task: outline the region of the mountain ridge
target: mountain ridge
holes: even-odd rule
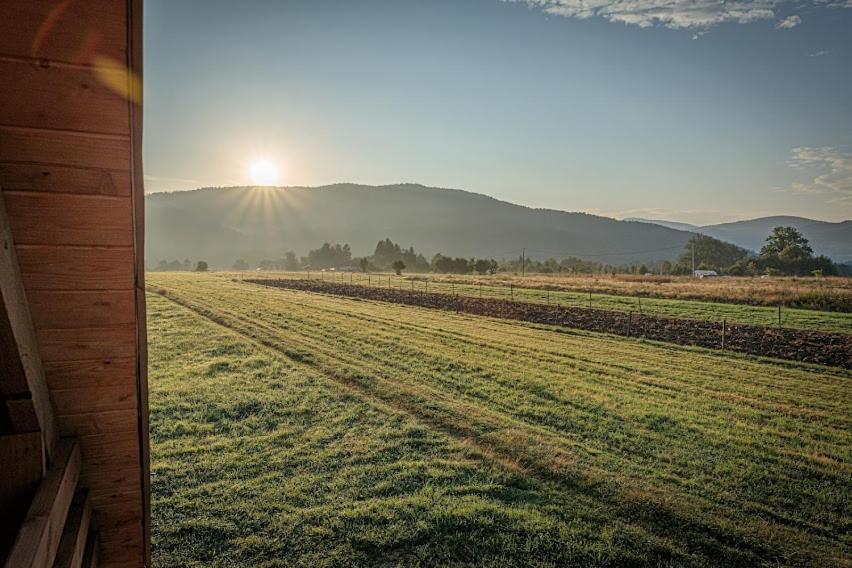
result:
[[[291,249],[301,256],[327,242],[349,243],[355,256],[371,254],[377,242],[387,237],[405,247],[412,246],[429,258],[436,253],[465,257],[510,258],[526,253],[529,258],[573,256],[615,265],[676,259],[694,233],[650,223],[614,219],[589,213],[530,207],[462,189],[436,188],[410,183],[373,186],[346,182],[323,186],[257,187],[246,186],[201,188],[193,190],[146,194],[146,255],[152,265],[163,259],[205,259],[214,267],[227,268],[238,258],[254,263],[266,258],[275,260]]]

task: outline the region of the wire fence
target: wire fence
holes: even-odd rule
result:
[[[368,278],[366,286],[357,284],[353,275],[348,283],[343,277],[311,279],[283,278],[250,279],[246,282],[268,286],[409,305],[413,306],[565,327],[716,349],[720,349],[848,368],[852,367],[852,335],[786,328],[744,324],[729,324],[724,318],[721,322],[666,317],[629,311],[619,311],[582,307],[572,307],[536,302],[514,301],[510,298],[478,297],[469,295],[427,291],[427,281],[420,290],[411,280],[388,276],[378,279]],[[450,290],[456,287],[450,282]]]
[[[477,298],[488,298],[565,307],[596,309],[720,323],[727,322],[770,327],[785,327],[834,333],[852,334],[852,314],[789,308],[781,306],[762,306],[681,299],[656,298],[643,295],[605,294],[573,290],[551,290],[510,285],[443,281],[423,276],[398,275],[385,273],[365,273],[324,271],[306,271],[294,273],[276,273],[263,278],[305,279],[361,286],[434,293]]]

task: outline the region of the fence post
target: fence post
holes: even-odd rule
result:
[[[778,326],[781,327],[782,321],[782,316],[781,312],[782,308],[780,303],[779,303],[777,308],[778,318]]]
[[[638,297],[638,309],[640,315],[642,313],[641,298],[642,297]]]
[[[723,318],[722,327],[722,340],[721,349],[725,351],[726,337],[726,318]]]
[[[592,293],[593,292],[589,291],[589,309],[593,308],[592,307]]]
[[[479,297],[481,300],[482,296],[482,284],[480,281],[479,286]]]
[[[514,301],[513,284],[510,284],[510,288],[511,300]]]
[[[550,303],[550,293],[548,289],[546,292],[546,301],[549,306]]]
[[[368,287],[371,287],[371,275],[368,274]]]
[[[628,315],[627,336],[630,337],[631,335],[632,313],[632,311],[628,311]]]
[[[428,294],[428,281],[429,283],[428,276],[425,283],[425,290]]]

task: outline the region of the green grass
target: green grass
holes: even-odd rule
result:
[[[150,285],[180,303],[149,294],[154,550],[156,565],[571,565],[849,565],[852,542],[848,531],[852,502],[852,398],[849,372],[769,360],[403,306],[259,287],[207,275],[149,275]]]
[[[725,319],[729,322],[765,326],[778,326],[778,307],[678,299],[655,298],[593,293],[591,297],[591,307],[599,309],[638,312],[667,317],[719,321]],[[570,307],[590,307],[590,296],[588,292],[515,287],[499,285],[481,285],[466,283],[454,283],[416,280],[385,274],[368,276],[361,274],[331,273],[324,274],[313,272],[310,279],[323,278],[328,281],[376,286],[391,287],[399,289],[494,298],[528,302],[558,304]],[[781,313],[781,326],[792,328],[848,334],[852,334],[852,313],[846,313],[782,307]],[[306,278],[308,273],[276,273],[245,276],[263,278]]]

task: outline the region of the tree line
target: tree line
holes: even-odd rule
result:
[[[499,272],[521,273],[610,274],[636,274],[685,275],[692,274],[693,268],[701,270],[713,270],[720,274],[741,276],[772,275],[835,275],[845,271],[845,267],[838,267],[827,256],[816,256],[807,239],[795,227],[775,227],[767,238],[760,252],[756,254],[748,250],[706,235],[697,234],[688,241],[682,253],[674,262],[666,260],[656,262],[615,265],[586,260],[570,256],[560,259],[536,260],[522,257],[507,259],[452,257],[439,252],[429,260],[412,246],[405,248],[387,238],[378,242],[371,256],[353,257],[349,244],[326,243],[300,257],[288,250],[279,260],[263,259],[253,268],[245,259],[236,259],[231,268],[237,271],[246,271],[251,269],[292,271],[307,270],[359,270],[363,272],[393,271],[399,274],[403,271],[457,274],[493,274]],[[158,266],[159,271],[207,271],[208,267],[205,261],[198,261],[194,268],[189,259],[182,261],[161,260]]]

